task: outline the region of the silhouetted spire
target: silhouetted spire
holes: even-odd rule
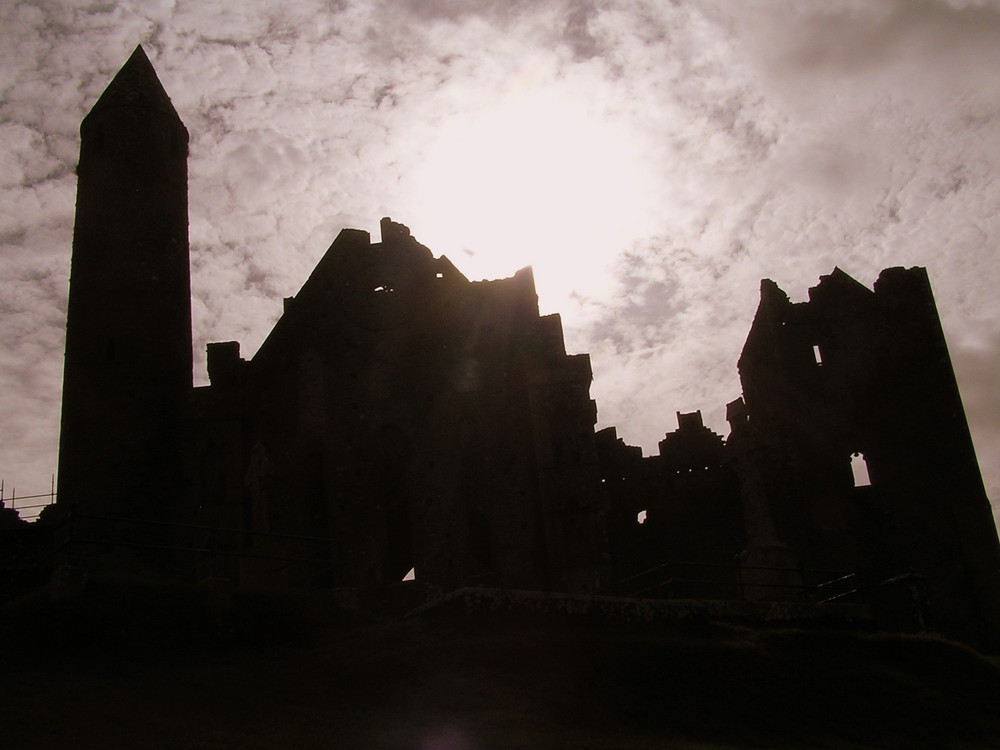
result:
[[[156,109],[171,115],[179,121],[180,119],[141,45],[138,45],[132,54],[107,87],[89,113],[88,118],[96,113],[115,107],[140,107]]]
[[[68,302],[59,475],[60,501],[75,509],[106,516],[134,516],[181,493],[181,418],[192,383],[191,320],[187,184],[187,132],[140,46],[113,78],[81,126],[76,209]]]

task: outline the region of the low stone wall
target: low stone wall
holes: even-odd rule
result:
[[[425,615],[493,615],[549,618],[553,616],[613,624],[648,624],[675,621],[712,620],[768,624],[825,624],[841,626],[874,627],[875,619],[869,607],[857,604],[819,604],[779,601],[670,600],[480,588],[461,588],[411,611],[408,616]]]

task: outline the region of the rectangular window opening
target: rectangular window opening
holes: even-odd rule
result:
[[[823,363],[822,355],[820,349],[819,345],[813,345],[813,353],[816,365],[822,365]]]
[[[868,471],[867,463],[863,455],[859,453],[854,453],[851,458],[851,466],[854,479],[854,487],[865,487],[871,484]]]

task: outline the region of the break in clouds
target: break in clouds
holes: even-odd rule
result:
[[[724,434],[723,406],[740,393],[735,364],[755,309],[760,278],[772,278],[796,300],[836,265],[868,285],[883,267],[924,265],[930,273],[990,495],[1000,501],[1000,409],[998,405],[1000,274],[993,245],[1000,234],[1000,78],[1000,3],[935,0],[837,0],[825,3],[635,2],[301,2],[37,2],[0,6],[0,261],[4,275],[0,293],[0,471],[8,495],[46,492],[55,467],[64,324],[80,121],[138,42],[143,44],[191,135],[190,218],[196,381],[204,382],[204,343],[237,338],[251,356],[341,227],[375,230],[380,216],[391,216],[472,278],[504,276],[532,263],[544,312],[562,312],[569,349],[592,353],[600,426],[615,424],[626,441],[652,451],[679,411],[703,410],[708,424]]]

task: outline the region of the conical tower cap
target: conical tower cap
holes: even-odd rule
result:
[[[109,84],[93,107],[85,120],[100,112],[119,107],[150,108],[158,110],[170,115],[180,123],[180,119],[172,104],[143,48],[139,45]]]

